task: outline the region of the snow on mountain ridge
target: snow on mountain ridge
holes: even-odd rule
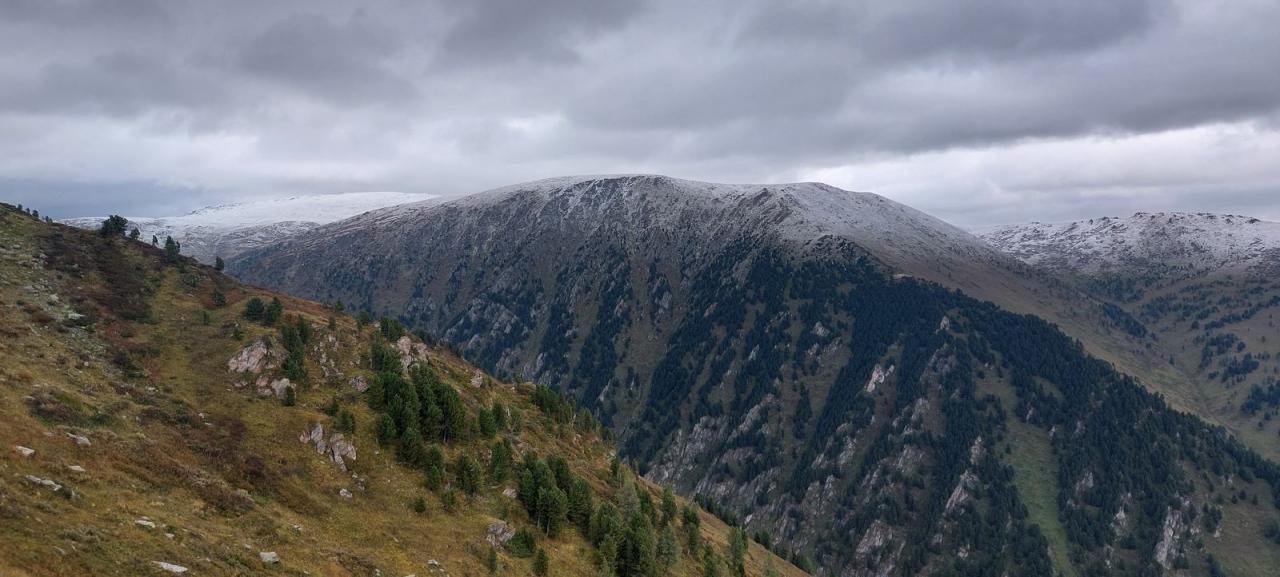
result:
[[[171,236],[183,244],[183,253],[205,262],[212,262],[215,257],[231,258],[246,250],[269,244],[313,229],[319,226],[389,206],[427,201],[437,197],[429,194],[390,192],[355,192],[327,195],[309,195],[274,198],[207,206],[179,216],[155,217],[127,217],[132,225],[138,227],[143,238]],[[82,217],[61,220],[66,224],[83,228],[97,228],[105,217]]]
[[[1001,226],[975,231],[977,235],[998,249],[1034,266],[1089,275],[1103,274],[1124,269],[1149,269],[1166,275],[1238,267],[1249,268],[1280,260],[1280,224],[1246,216],[1208,213],[1139,212],[1130,217],[1105,217],[1062,223],[1033,223]]]

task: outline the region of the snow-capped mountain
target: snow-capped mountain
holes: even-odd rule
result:
[[[448,202],[406,204],[345,219],[244,254],[230,264],[230,273],[252,283],[399,319],[457,347],[467,358],[499,375],[520,376],[571,394],[617,434],[621,454],[651,479],[716,501],[795,549],[810,550],[831,575],[863,577],[917,558],[914,575],[936,551],[971,551],[969,527],[1013,527],[1004,520],[956,524],[948,515],[969,509],[970,489],[1009,475],[998,468],[962,470],[997,452],[995,428],[980,433],[974,426],[1015,415],[1023,425],[1036,426],[1046,455],[1052,433],[1090,418],[1088,430],[1103,430],[1096,418],[1120,414],[1093,410],[1093,401],[1064,403],[1040,385],[1091,365],[1074,342],[1030,315],[1008,315],[998,307],[1048,318],[1123,370],[1168,366],[1164,353],[1119,312],[1108,316],[1099,301],[1028,266],[950,224],[874,194],[847,191],[819,183],[752,185],[704,183],[652,175],[556,178],[511,186]],[[1098,465],[1074,464],[1063,476],[1108,470],[1115,443],[1105,435],[1060,435],[1057,447],[1090,439]],[[1004,410],[964,413],[996,398],[973,385],[985,387],[1026,386],[1036,390],[1004,389]],[[1095,375],[1052,386],[1075,400],[1100,382]],[[916,479],[928,500],[900,494],[891,478]],[[1042,506],[1078,517],[1084,511],[1050,496]],[[1100,543],[1079,554],[1100,567],[1106,554]],[[1155,517],[1162,516],[1168,500],[1142,497]],[[1127,413],[1112,430],[1132,428],[1136,418]],[[1042,543],[1002,551],[1044,550]],[[1109,527],[1114,510],[1098,517]]]
[[[1065,223],[1033,223],[995,227],[977,231],[979,236],[998,249],[1031,265],[1052,271],[1094,276],[1117,274],[1136,274],[1178,278],[1224,269],[1255,269],[1272,267],[1280,260],[1280,224],[1246,216],[1202,213],[1139,213],[1128,218],[1104,217]]]
[[[350,193],[273,198],[205,207],[184,215],[167,217],[128,217],[131,226],[139,228],[143,239],[172,237],[182,244],[183,253],[210,264],[218,255],[228,260],[246,250],[268,245],[326,224],[373,210],[408,203],[416,203],[434,199],[435,195],[395,192],[354,192]],[[90,229],[99,227],[105,217],[83,217],[63,220],[65,224]]]

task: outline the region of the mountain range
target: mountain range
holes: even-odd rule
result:
[[[883,197],[816,184],[720,185],[648,175],[556,178],[508,187],[445,203],[416,203],[374,211],[238,255],[228,270],[250,282],[400,320],[501,376],[531,380],[571,395],[615,433],[623,456],[649,479],[674,485],[680,493],[720,502],[746,525],[808,554],[823,575],[1061,575],[1190,573],[1264,575],[1280,561],[1269,527],[1275,519],[1275,466],[1246,447],[1274,456],[1276,437],[1250,433],[1273,412],[1265,386],[1257,396],[1237,386],[1240,403],[1227,408],[1209,395],[1253,363],[1275,363],[1222,336],[1169,337],[1142,299],[1117,298],[1116,282],[1050,266],[1052,241],[1015,248],[980,238]],[[1199,321],[1226,323],[1261,304],[1253,297],[1223,305]],[[1208,358],[1193,370],[1179,356]],[[1027,240],[1043,237],[1030,230],[1006,235]]]
[[[265,199],[205,207],[183,215],[164,217],[127,217],[133,227],[138,228],[142,239],[148,240],[155,236],[161,242],[171,236],[183,245],[183,253],[211,265],[217,257],[229,259],[248,249],[266,246],[317,227],[379,208],[431,199],[434,195],[392,192],[354,192],[337,194],[296,196]],[[106,216],[68,218],[60,222],[81,228],[96,229]]]
[[[1228,427],[1234,434],[1267,457],[1280,460],[1280,423],[1274,419],[1280,406],[1280,339],[1276,315],[1280,308],[1280,224],[1238,215],[1171,213],[1139,213],[1127,218],[1105,217],[1070,223],[1014,225],[979,231],[980,236],[999,249],[1018,258],[1047,275],[1063,279],[1135,321],[1135,329],[1154,336],[1153,350],[1158,350],[1177,377],[1159,379],[1159,390],[1205,418]]]

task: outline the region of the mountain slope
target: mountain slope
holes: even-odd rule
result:
[[[1164,357],[1186,378],[1169,382],[1169,387],[1266,456],[1280,461],[1280,423],[1274,420],[1280,405],[1280,332],[1276,316],[1280,309],[1280,224],[1237,215],[1169,213],[1139,213],[1127,218],[1105,217],[1070,223],[1013,225],[982,231],[981,236],[997,248],[1021,259],[1047,274],[1068,280],[1134,318],[1159,338]]]
[[[433,195],[389,192],[358,192],[352,193],[288,197],[206,207],[181,216],[163,217],[129,217],[130,228],[138,227],[143,239],[149,239],[154,235],[162,241],[169,236],[182,243],[185,253],[209,265],[219,256],[229,259],[246,250],[272,244],[322,225],[380,208],[430,199]],[[92,230],[101,224],[105,217],[85,217],[62,220],[64,224]]]
[[[713,185],[652,176],[560,178],[519,185],[436,206],[408,205],[342,221],[239,259],[231,270],[250,281],[398,317],[459,347],[469,359],[500,373],[523,375],[572,394],[616,431],[624,452],[648,477],[723,503],[750,527],[811,553],[825,575],[1007,574],[1142,574],[1183,568],[1201,575],[1220,562],[1233,574],[1264,575],[1280,561],[1280,549],[1265,541],[1264,529],[1274,518],[1276,469],[1197,420],[1178,413],[1041,320],[1012,314],[944,287],[961,288],[1014,310],[1046,308],[1092,333],[1144,352],[1149,342],[1094,319],[1093,303],[1066,285],[1055,284],[946,224],[878,197],[818,185]]]
[[[555,575],[595,575],[604,550],[586,537],[630,545],[637,524],[666,522],[652,504],[661,500],[658,487],[610,468],[611,447],[559,397],[526,385],[512,386],[495,381],[447,352],[397,334],[395,323],[372,328],[317,304],[280,297],[280,309],[268,305],[254,322],[242,314],[256,298],[275,298],[185,259],[165,264],[159,251],[147,245],[40,222],[3,204],[0,209],[0,467],[0,574],[17,576],[198,574],[425,575],[488,575],[490,542],[502,542],[492,557],[501,575],[530,575],[534,566],[511,531],[528,530]],[[686,552],[676,549],[671,575],[702,575],[703,553],[728,572],[730,528],[705,512],[689,509],[698,522],[674,520]],[[404,396],[391,400],[392,386],[408,379],[439,401],[418,400],[425,414],[444,406],[448,427],[400,437],[382,445],[376,424],[403,425]],[[530,480],[547,493],[571,492],[572,514],[590,518],[588,531],[567,527],[549,538],[540,519],[558,520],[553,509],[529,515],[525,471],[554,473],[555,480],[535,475]],[[748,575],[804,575],[754,542],[742,558]],[[604,524],[607,502],[623,510],[643,504],[628,527]],[[464,474],[464,458],[480,468],[476,475]],[[698,534],[696,554],[691,550],[687,534]]]

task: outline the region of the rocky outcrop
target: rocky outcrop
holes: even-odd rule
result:
[[[343,433],[335,432],[325,437],[323,425],[316,422],[308,431],[304,431],[299,437],[299,441],[304,444],[313,444],[318,453],[327,457],[343,471],[347,471],[346,460],[356,461],[356,448],[353,443],[345,439]]]
[[[264,371],[279,367],[282,361],[281,355],[267,346],[266,342],[262,340],[257,340],[242,350],[230,359],[227,364],[229,371],[233,373],[243,373],[258,374]]]
[[[515,536],[515,532],[504,521],[497,521],[488,526],[485,538],[490,545],[496,547],[503,545]]]

